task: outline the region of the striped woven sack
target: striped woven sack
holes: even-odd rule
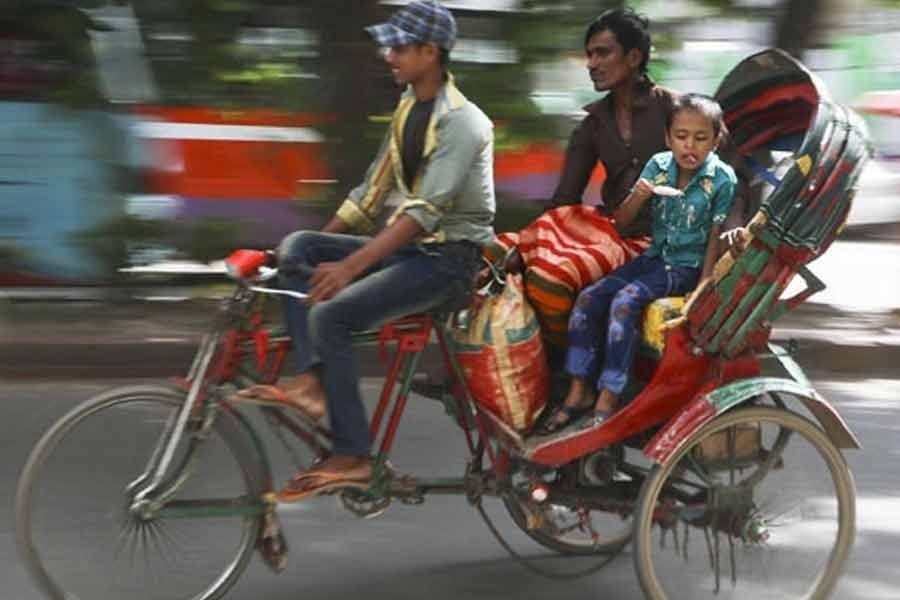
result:
[[[556,346],[565,347],[569,313],[577,296],[581,289],[641,254],[650,244],[649,238],[621,238],[610,220],[591,206],[576,205],[559,207],[546,212],[518,233],[501,233],[494,243],[484,251],[488,260],[497,261],[510,248],[517,245],[525,266],[525,291],[528,299],[538,314],[545,340]]]
[[[493,294],[478,296],[460,324],[452,331],[456,353],[470,392],[478,405],[492,413],[515,430],[521,432],[527,431],[545,405],[549,391],[549,369],[536,315],[524,296],[521,276],[510,274],[501,289]]]

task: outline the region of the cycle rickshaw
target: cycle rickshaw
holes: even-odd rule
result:
[[[855,114],[829,99],[821,83],[801,65],[779,50],[767,50],[743,60],[725,79],[717,92],[735,146],[771,191],[749,224],[750,242],[738,256],[724,255],[711,278],[677,313],[664,315],[665,331],[635,369],[643,383],[619,412],[598,427],[541,438],[525,435],[473,401],[459,368],[446,320],[432,314],[409,316],[359,338],[396,346],[371,426],[376,474],[369,488],[339,491],[342,506],[363,517],[384,511],[393,499],[416,505],[433,493],[460,493],[482,511],[482,498],[499,497],[517,525],[536,542],[562,555],[596,556],[604,562],[630,543],[642,591],[652,600],[718,598],[825,598],[833,591],[855,537],[855,490],[842,450],[860,445],[836,410],[816,392],[787,348],[769,342],[773,321],[823,287],[805,266],[828,248],[847,218],[856,180],[869,154],[864,126]],[[225,596],[256,551],[275,571],[283,568],[286,551],[272,494],[273,474],[258,427],[267,423],[292,452],[302,445],[300,463],[328,455],[328,429],[275,407],[257,407],[263,418],[226,400],[236,387],[277,379],[289,342],[269,329],[262,304],[279,291],[266,286],[276,270],[254,266],[237,284],[181,385],[116,388],[79,406],[53,425],[33,450],[20,479],[16,499],[17,541],[30,574],[47,598],[158,598],[203,600]],[[464,435],[470,452],[465,474],[452,480],[397,475],[388,460],[422,352],[433,335],[442,351],[451,382],[439,398]],[[789,299],[781,296],[797,274],[807,288]],[[79,441],[106,439],[108,452],[96,454]]]

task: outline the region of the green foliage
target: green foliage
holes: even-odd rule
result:
[[[11,2],[0,13],[0,32],[9,31],[20,33],[40,43],[39,55],[46,65],[53,65],[51,75],[54,83],[44,99],[71,108],[92,108],[104,103],[96,78],[93,53],[89,40],[89,31],[104,28],[74,5],[57,1],[38,0]]]
[[[97,263],[107,279],[112,282],[120,281],[118,269],[127,265],[132,251],[137,246],[156,243],[164,237],[163,223],[126,215],[122,215],[102,222],[86,230],[74,234],[71,239],[73,244],[86,250]]]
[[[22,264],[26,258],[28,254],[25,249],[18,245],[3,243],[5,244],[0,244],[0,269],[13,269]]]
[[[125,215],[104,221],[91,228],[73,235],[71,241],[75,245],[86,250],[97,263],[107,280],[112,283],[121,282],[123,278],[117,270],[129,265],[135,255],[148,248],[175,248],[180,258],[206,263],[221,259],[235,248],[247,245],[244,224],[239,221],[228,219],[205,219],[176,224],[134,217]],[[17,249],[0,246],[0,264],[22,255]]]
[[[185,226],[180,227],[176,234],[176,247],[181,255],[185,258],[203,263],[207,263],[223,258],[236,248],[243,246],[247,243],[242,234],[243,228],[240,222],[228,219],[204,219]]]

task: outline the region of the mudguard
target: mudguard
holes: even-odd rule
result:
[[[798,381],[786,378],[768,377],[757,377],[737,381],[696,397],[659,432],[643,449],[644,454],[653,461],[662,464],[677,452],[692,434],[719,415],[761,395],[770,394],[784,400],[784,396],[792,397],[804,405],[809,412],[816,418],[826,434],[836,447],[843,449],[859,449],[861,445],[844,420],[829,402],[819,395],[805,379]]]

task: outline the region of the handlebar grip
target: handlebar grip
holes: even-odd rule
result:
[[[269,265],[270,259],[270,254],[266,251],[250,249],[240,249],[231,253],[224,261],[228,275],[236,279],[245,279],[256,274],[261,266]]]

